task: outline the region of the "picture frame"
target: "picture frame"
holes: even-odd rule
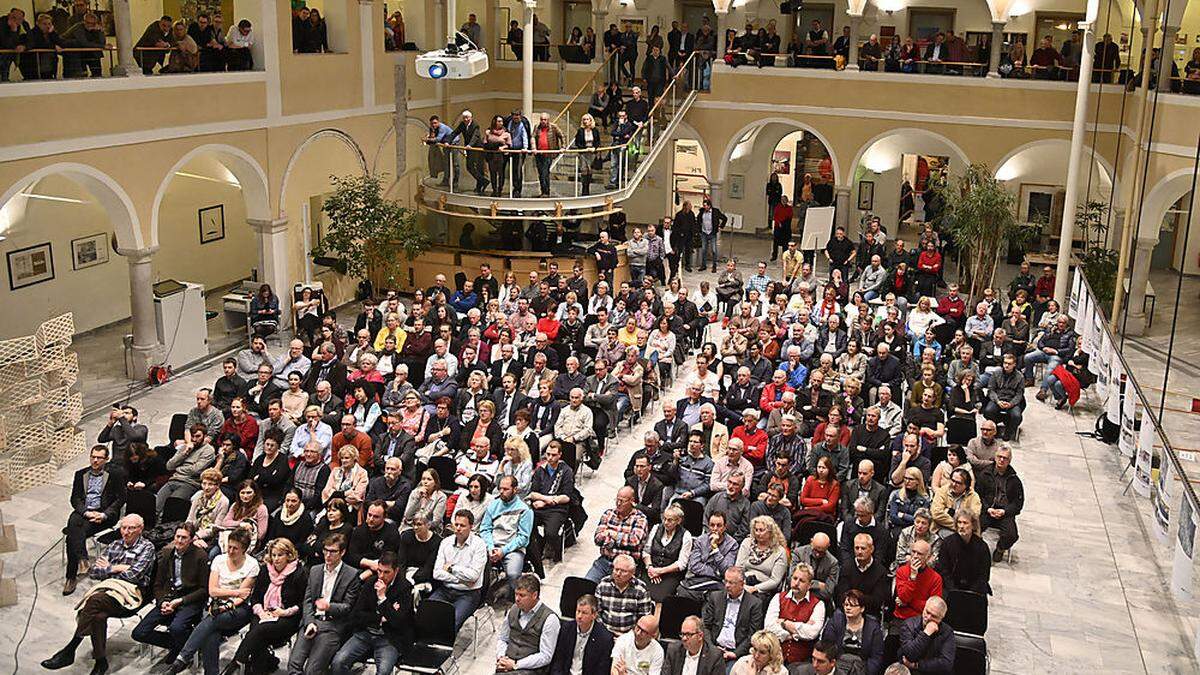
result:
[[[863,180],[859,182],[858,191],[858,210],[869,211],[873,209],[874,187],[874,182]]]
[[[110,259],[108,250],[109,238],[105,232],[95,234],[71,240],[72,262],[73,270],[77,271],[107,263]]]
[[[198,209],[200,240],[201,245],[225,239],[225,232],[224,208],[221,204]]]
[[[15,290],[55,279],[52,246],[50,242],[35,245],[7,252],[7,260],[10,286],[10,290]]]
[[[731,199],[743,199],[745,195],[745,176],[740,174],[730,174],[729,191],[729,195]]]

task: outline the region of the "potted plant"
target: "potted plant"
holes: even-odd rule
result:
[[[1098,302],[1098,306],[1104,311],[1111,307],[1116,288],[1116,273],[1118,265],[1118,253],[1106,246],[1108,231],[1108,204],[1101,201],[1089,201],[1078,206],[1076,211],[1075,222],[1076,228],[1083,234],[1084,250],[1080,258],[1080,266]]]
[[[312,257],[329,257],[337,259],[333,268],[340,273],[364,279],[374,270],[391,287],[396,287],[406,268],[402,261],[412,261],[430,247],[432,239],[417,225],[415,212],[383,196],[385,189],[382,175],[366,174],[344,177],[332,177],[333,191],[324,201],[322,210],[328,220],[328,231],[312,250]]]

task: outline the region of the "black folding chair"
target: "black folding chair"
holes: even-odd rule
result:
[[[175,442],[183,439],[186,432],[186,426],[187,414],[181,413],[177,413],[172,416],[169,428],[168,438],[171,445],[173,446]]]
[[[157,523],[156,503],[155,494],[146,488],[136,490],[129,490],[126,495],[126,514],[137,514],[143,518],[146,529],[152,529]]]
[[[159,522],[166,523],[182,522],[186,519],[189,513],[191,506],[190,500],[177,497],[171,497],[166,500],[164,507],[160,516]]]
[[[702,612],[702,602],[679,596],[669,596],[663,600],[660,618],[660,635],[663,639],[679,641],[682,621],[689,616],[700,616]]]
[[[597,582],[581,577],[568,576],[564,580],[560,598],[560,615],[573,619],[578,599],[584,595],[593,594],[597,586]]]
[[[398,671],[434,675],[443,673],[445,665],[452,655],[456,635],[454,606],[448,603],[435,600],[425,600],[418,605],[415,618],[415,642],[406,650],[396,667]]]
[[[673,502],[682,509],[684,515],[682,524],[687,531],[694,537],[700,536],[703,531],[704,523],[704,506],[700,503],[696,501],[688,499],[681,499]]]
[[[836,551],[838,544],[837,529],[836,524],[818,520],[810,520],[800,524],[796,531],[796,541],[802,545],[810,542],[813,535],[819,532],[825,533],[830,538],[830,549]]]
[[[958,632],[979,636],[985,635],[988,627],[988,599],[986,595],[973,591],[956,589],[945,592],[944,597],[948,610],[945,618],[946,622]]]
[[[965,445],[976,436],[976,421],[974,417],[953,415],[947,420],[945,438],[948,445]]]
[[[987,675],[990,670],[990,662],[985,639],[981,636],[955,632],[956,651],[953,669],[954,675]]]
[[[457,467],[454,459],[449,456],[443,455],[429,458],[428,467],[438,475],[440,484],[443,490],[454,488],[454,481],[457,471]]]

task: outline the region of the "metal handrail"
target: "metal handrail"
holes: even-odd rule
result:
[[[553,119],[552,124],[557,124],[567,113],[569,109],[596,78],[596,77],[608,64],[616,52],[610,52],[605,58],[593,71],[589,77],[578,90],[564,106],[557,116]]]

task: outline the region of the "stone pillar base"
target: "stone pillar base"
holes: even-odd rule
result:
[[[161,363],[165,355],[165,349],[163,345],[156,344],[147,346],[133,345],[127,363],[127,376],[132,380],[145,381],[150,367]]]

